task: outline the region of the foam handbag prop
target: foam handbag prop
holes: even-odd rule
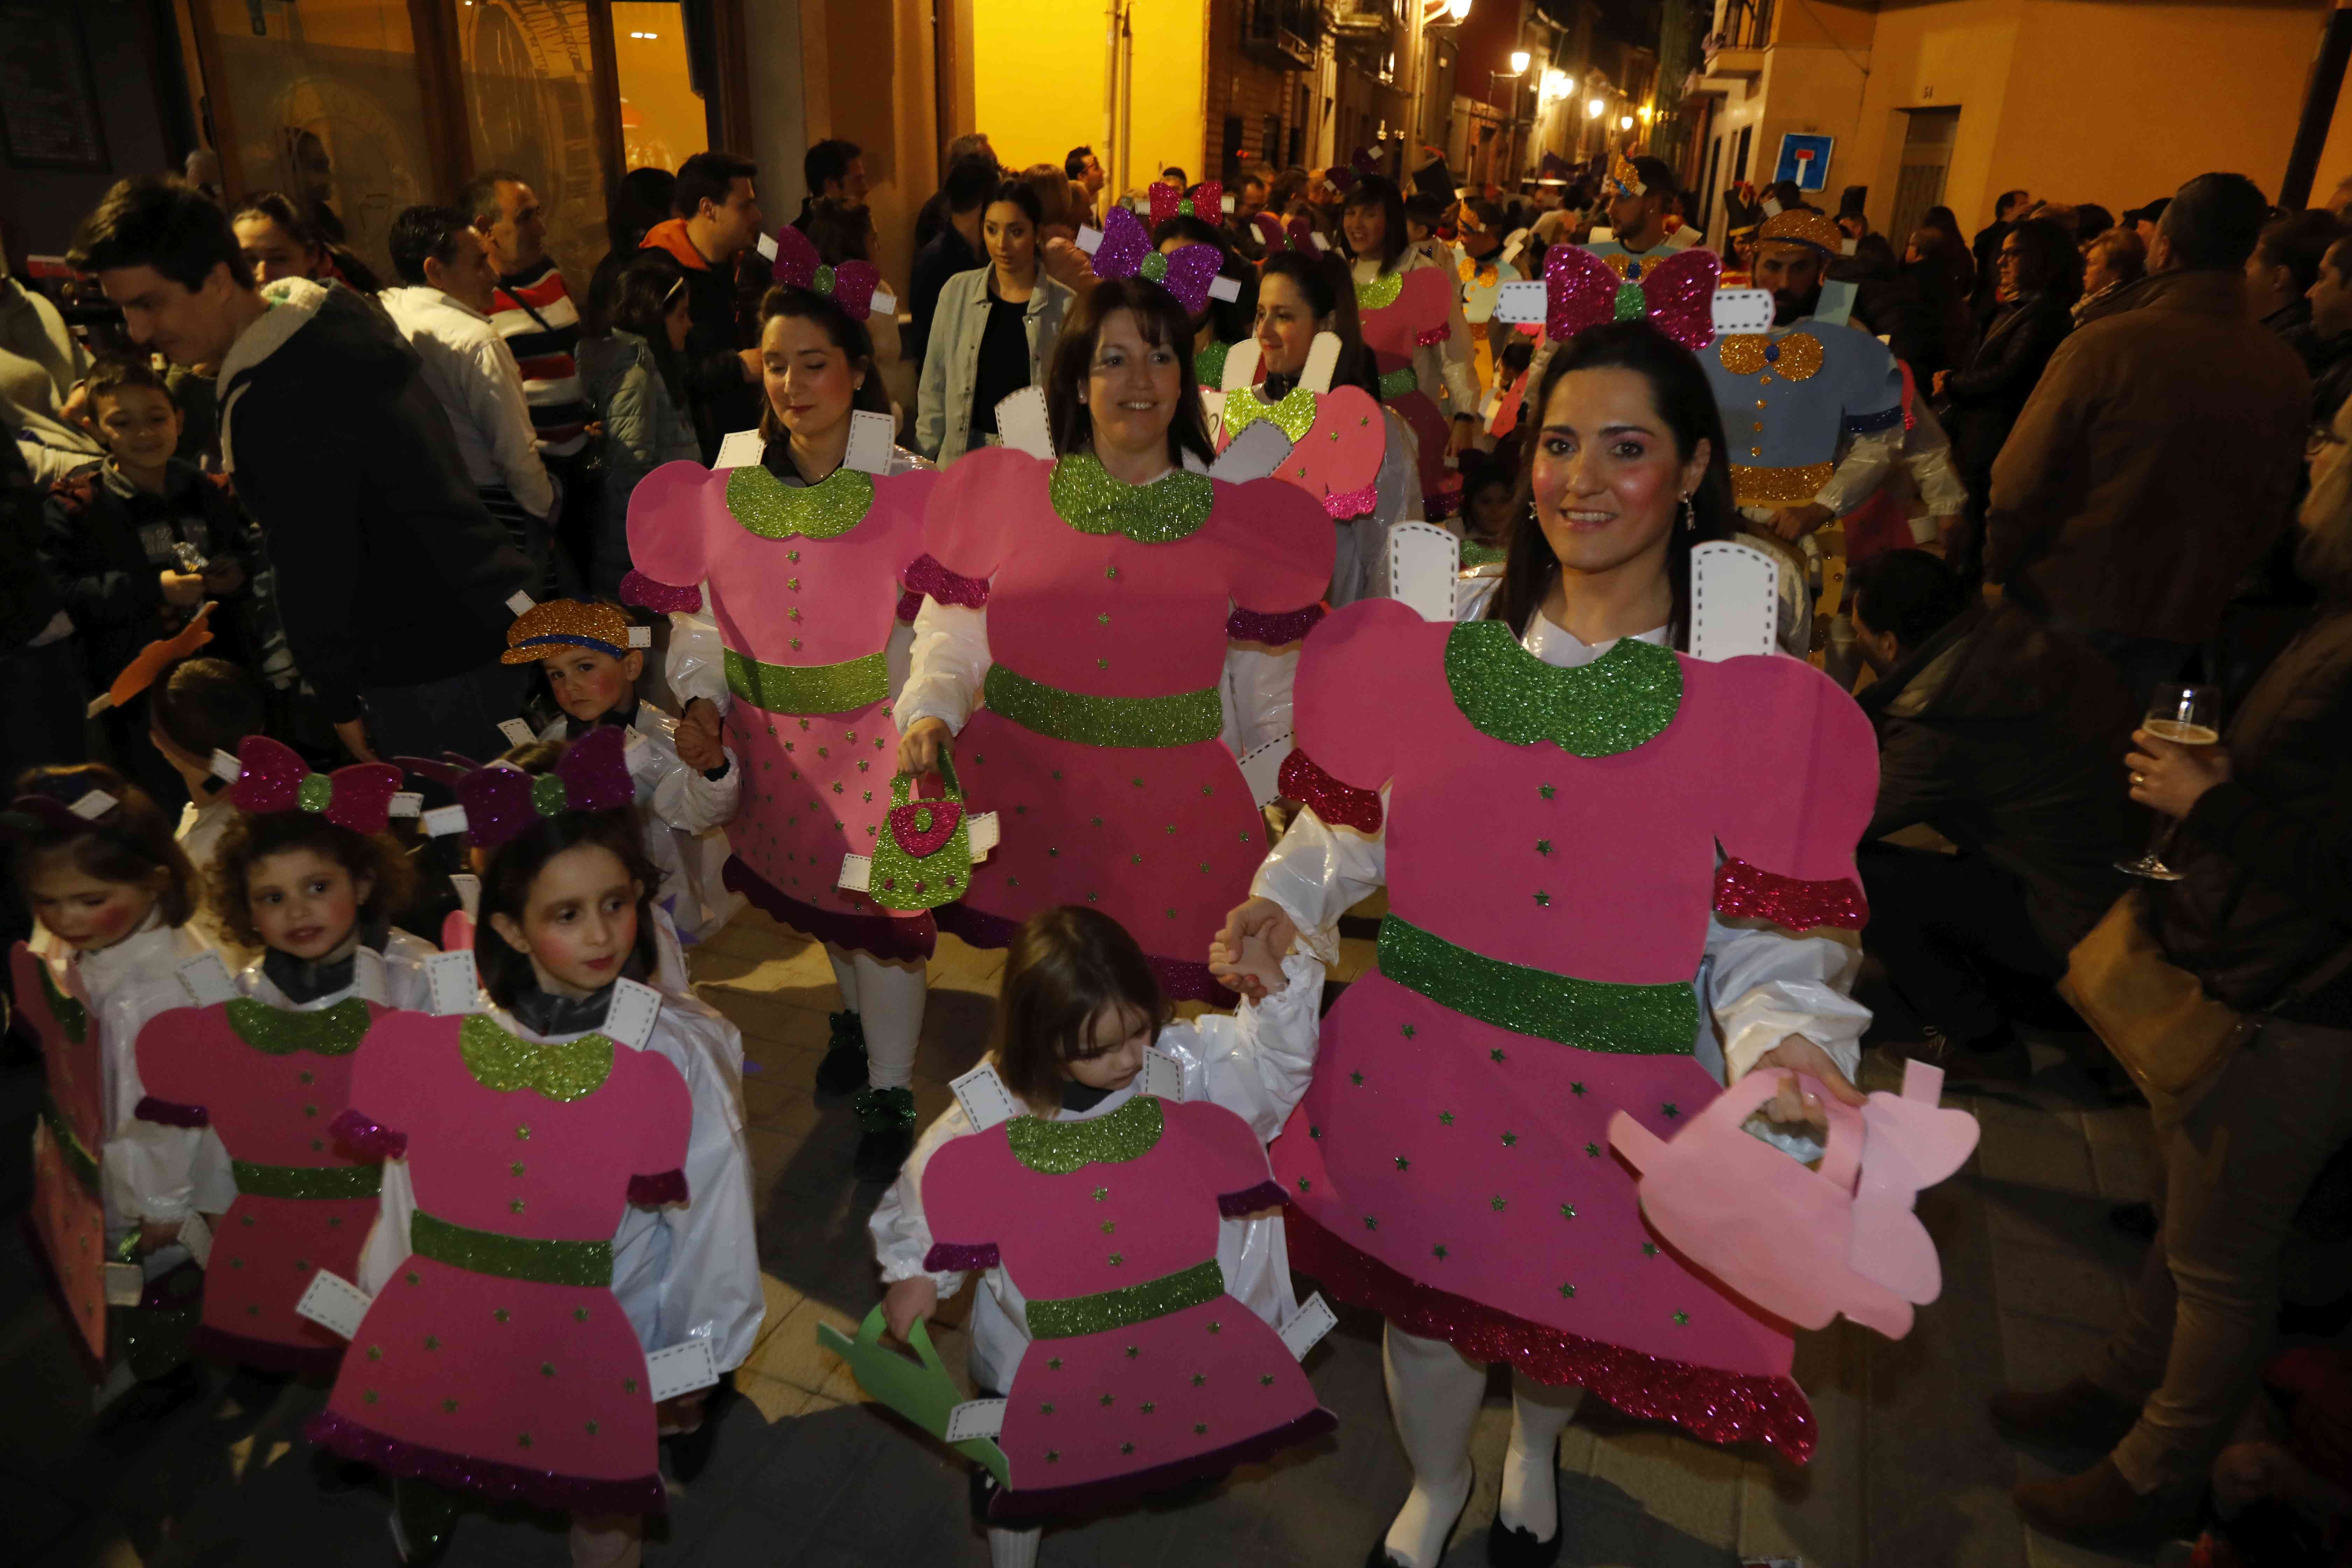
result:
[[[912,1363],[878,1343],[885,1323],[883,1308],[877,1304],[865,1318],[854,1341],[828,1324],[817,1325],[816,1341],[847,1363],[860,1387],[878,1402],[903,1415],[986,1469],[1001,1487],[1010,1487],[1010,1462],[994,1437],[1002,1418],[1003,1400],[964,1401],[919,1319],[911,1328],[907,1341],[920,1361]]]
[[[930,910],[962,898],[970,887],[971,864],[984,858],[996,843],[996,818],[992,813],[975,818],[969,813],[950,752],[940,752],[939,769],[945,791],[940,800],[914,797],[915,776],[902,772],[893,777],[890,806],[873,857],[846,855],[839,886],[866,892],[887,910],[910,914]]]
[[[1941,1292],[1940,1267],[1933,1241],[1913,1210],[1916,1193],[1954,1174],[1974,1149],[1979,1129],[1971,1114],[1938,1107],[1942,1069],[1915,1060],[1907,1063],[1901,1094],[1874,1093],[1860,1110],[1838,1102],[1818,1081],[1804,1077],[1830,1115],[1826,1152],[1817,1172],[1740,1129],[1771,1098],[1783,1081],[1778,1070],[1757,1069],[1717,1097],[1669,1144],[1620,1110],[1608,1124],[1612,1147],[1640,1173],[1640,1205],[1648,1223],[1685,1258],[1755,1307],[1804,1329],[1823,1329],[1840,1313],[1894,1339],[1913,1326],[1915,1304],[1930,1303]]]

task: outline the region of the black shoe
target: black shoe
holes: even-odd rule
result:
[[[701,1423],[694,1428],[661,1439],[668,1453],[670,1475],[680,1484],[691,1484],[707,1467],[714,1448],[720,1420],[735,1392],[732,1372],[722,1374],[704,1403]]]
[[[912,1151],[916,1136],[910,1129],[887,1128],[865,1131],[854,1157],[854,1173],[858,1183],[873,1184],[887,1183],[896,1179]]]
[[[2153,1239],[2158,1228],[2158,1222],[2151,1204],[2143,1202],[2119,1205],[2110,1207],[2107,1217],[2114,1227],[2126,1234],[2144,1240]]]
[[[1527,1529],[1504,1526],[1498,1517],[1490,1525],[1486,1544],[1488,1563],[1495,1568],[1549,1568],[1559,1559],[1565,1531],[1557,1527],[1551,1538],[1540,1542]]]
[[[859,1016],[854,1012],[830,1013],[831,1037],[828,1050],[815,1075],[815,1093],[832,1100],[848,1096],[864,1088],[868,1080],[867,1053]]]

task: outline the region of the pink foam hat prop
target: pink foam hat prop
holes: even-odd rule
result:
[[[1917,1306],[1939,1296],[1942,1278],[1934,1243],[1914,1212],[1916,1193],[1954,1174],[1974,1149],[1979,1130],[1969,1113],[1938,1108],[1942,1069],[1913,1060],[1900,1094],[1874,1093],[1860,1110],[1839,1103],[1816,1079],[1801,1078],[1829,1112],[1829,1138],[1818,1172],[1742,1131],[1742,1124],[1770,1100],[1783,1080],[1780,1071],[1759,1069],[1728,1089],[1667,1143],[1620,1110],[1608,1124],[1612,1146],[1637,1173],[1644,1217],[1679,1253],[1755,1307],[1801,1328],[1822,1329],[1841,1314],[1895,1339],[1910,1331]]]

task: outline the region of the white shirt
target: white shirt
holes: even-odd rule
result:
[[[541,461],[518,363],[489,319],[439,289],[428,287],[404,287],[385,289],[378,299],[395,326],[419,355],[426,381],[447,415],[469,478],[477,487],[502,486],[532,515],[545,517],[554,509],[554,489]]]

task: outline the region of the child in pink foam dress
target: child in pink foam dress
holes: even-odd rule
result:
[[[1340,217],[1352,268],[1363,338],[1378,358],[1382,399],[1401,415],[1414,435],[1426,517],[1437,520],[1452,515],[1461,502],[1461,478],[1448,461],[1470,445],[1475,434],[1479,399],[1472,342],[1452,270],[1407,243],[1401,195],[1393,182],[1376,174],[1357,181],[1348,192]]]

